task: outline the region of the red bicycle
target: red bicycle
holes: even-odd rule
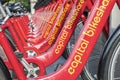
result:
[[[14,28],[10,21],[8,19],[5,24],[1,25],[0,39],[0,43],[5,52],[6,56],[7,56],[8,60],[3,59],[3,62],[1,58],[1,62],[0,67],[1,72],[5,77],[8,76],[8,80],[11,78],[9,74],[8,70],[13,70],[17,78],[17,79],[22,80],[30,79],[41,80],[65,80],[67,79],[72,80],[77,79],[77,78],[82,71],[97,41],[99,36],[103,29],[108,33],[108,18],[113,7],[116,2],[120,8],[120,1],[118,0],[95,0],[97,1],[91,0],[74,0],[69,14],[64,22],[64,24],[61,31],[54,44],[48,51],[43,53],[44,54],[39,54],[35,56],[29,57],[27,55],[24,48],[22,47],[21,40],[19,40],[19,35],[15,34],[17,33]],[[120,37],[119,39],[120,32],[120,28],[119,25],[117,29],[114,33],[108,40],[104,49],[103,55],[100,61],[98,77],[98,79],[105,80],[113,80],[119,78],[118,71],[119,67],[117,63],[119,60],[119,45]],[[46,76],[44,76],[45,74],[45,68],[55,62],[62,54],[71,36],[76,27],[77,23],[79,22],[80,18],[82,19],[84,23],[83,22],[84,25],[76,42],[75,43],[73,50],[71,52],[69,57],[64,65],[60,69],[53,73]],[[11,31],[10,32],[16,45],[16,51],[14,52],[8,40],[5,35],[4,31],[6,28]],[[82,15],[85,10],[88,10],[89,13],[87,17],[83,15]],[[4,75],[7,73],[9,75]],[[6,64],[7,68],[5,66]]]

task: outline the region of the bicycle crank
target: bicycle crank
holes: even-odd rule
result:
[[[37,60],[37,59],[33,57],[27,58],[23,58],[23,56],[21,52],[16,52],[16,55],[23,66],[23,69],[27,78],[35,78],[41,76],[43,76],[45,73],[45,69],[44,65],[39,61],[41,60]]]
[[[34,78],[39,76],[40,70],[39,66],[33,63],[28,63],[29,65],[29,67],[26,66],[24,69],[24,71],[26,75],[27,78]],[[26,67],[27,67],[27,68],[26,69]],[[32,68],[29,68],[30,67]]]

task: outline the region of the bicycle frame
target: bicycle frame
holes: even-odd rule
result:
[[[26,78],[22,69],[20,66],[20,64],[17,59],[15,55],[13,55],[14,53],[12,49],[9,47],[11,47],[8,41],[3,32],[0,32],[0,36],[1,34],[0,39],[0,43],[4,50],[9,61],[13,68],[13,69],[17,75],[20,75],[21,75],[21,78],[19,78],[19,76],[17,76],[18,78],[18,79],[22,80]],[[15,67],[19,67],[19,69],[17,68]],[[15,63],[16,65],[14,65]],[[12,60],[11,61],[11,59],[12,59]],[[16,64],[16,63],[17,63],[18,64]]]
[[[69,57],[69,58],[63,67],[56,72],[47,76],[39,77],[35,79],[37,80],[65,80],[67,79],[72,80],[77,78],[77,77],[81,72],[87,61],[94,46],[103,28],[114,5],[117,0],[96,0],[94,5],[86,22],[85,23],[77,41],[73,50],[72,51],[70,56]],[[49,65],[57,59],[61,54],[64,50],[65,46],[66,46],[69,39],[66,38],[71,36],[69,35],[73,33],[72,32],[77,24],[79,19],[77,17],[81,17],[82,12],[80,11],[83,11],[87,4],[84,0],[77,0],[76,4],[74,7],[74,11],[76,12],[72,12],[70,13],[74,15],[70,15],[70,19],[68,18],[67,19],[66,23],[65,23],[63,28],[57,40],[56,41],[57,45],[53,46],[53,47],[50,52],[46,53],[42,55],[40,55],[36,57],[33,58],[35,58],[39,61],[43,63],[45,67]],[[26,80],[25,76],[19,65],[20,65],[17,59],[14,54],[14,53],[9,45],[9,44],[3,32],[0,32],[0,42],[9,60],[11,65],[16,73],[18,79],[22,80]],[[75,18],[73,22],[72,22],[71,22],[71,18]],[[62,37],[64,41],[62,43],[61,41]],[[58,45],[63,44],[62,47]],[[82,9],[79,8],[83,7],[82,8]],[[76,15],[73,14],[76,13]],[[71,23],[73,24],[71,26]],[[15,60],[14,61],[14,62],[11,61]],[[16,72],[20,71],[19,72],[19,73]],[[29,79],[27,79],[27,80],[31,80]],[[74,17],[72,16],[76,16]],[[58,51],[59,49],[59,53]],[[56,54],[53,54],[54,53]],[[53,58],[55,59],[52,59]],[[15,64],[17,65],[14,65]]]
[[[69,58],[63,67],[55,73],[45,77],[39,78],[36,79],[41,80],[49,80],[51,79],[60,80],[58,79],[63,80],[67,79],[72,80],[76,79],[79,74],[80,73],[81,73],[83,68],[85,65],[86,61],[87,61],[94,46],[98,37],[99,36],[108,17],[116,1],[117,0],[107,0],[106,4],[104,4],[104,2],[106,0],[96,0],[95,4],[92,10],[90,15],[85,24],[83,27],[82,31],[75,45],[74,49],[73,49],[71,54]],[[90,24],[92,24],[97,21],[94,21],[96,18],[97,17],[99,18],[99,22],[97,22],[97,24],[93,26]],[[103,14],[101,17],[101,15],[97,16],[98,10],[99,11],[104,13]],[[102,6],[104,5],[104,10],[100,9],[101,5]]]
[[[54,33],[50,33],[52,32],[55,32],[54,28],[56,27],[54,26],[56,22],[57,24],[60,18],[61,20],[61,16],[64,11],[62,10],[65,9],[66,4],[68,7],[68,1],[67,0],[63,2],[65,3],[63,4],[58,6],[59,11],[60,9],[59,14],[57,9],[57,14],[54,15],[53,19],[51,19],[49,23],[51,24],[48,24],[48,28],[44,31],[42,32],[46,32],[41,35],[43,36],[39,36],[36,40],[36,38],[34,39],[33,37],[32,41],[38,43],[37,45],[43,43],[41,42],[45,43],[43,41],[49,36]],[[67,9],[65,13],[67,14],[68,13],[70,8],[68,10]],[[59,28],[59,30],[61,29],[57,26],[55,26]],[[65,18],[66,17],[62,18],[65,19]],[[29,42],[31,42],[30,39]],[[59,32],[58,30],[57,32]],[[71,5],[70,6],[71,8]],[[61,27],[61,26],[60,25],[60,27]],[[51,29],[52,29],[52,30],[51,31]],[[51,34],[48,34],[49,33]]]
[[[60,39],[64,34],[66,29],[67,30],[66,28],[66,26],[64,27],[64,29],[62,30],[62,32],[61,32],[61,37],[58,39],[60,41],[56,42],[56,45],[55,46],[53,46],[53,49],[50,50],[51,50],[44,54],[46,54],[46,58],[47,56],[51,56],[51,57],[49,57],[49,59],[51,58],[51,62],[48,63],[48,62],[43,64],[45,64],[45,66],[47,66],[50,65],[51,63],[54,62],[62,53],[63,52],[63,49],[62,52],[61,51],[59,55],[56,55],[55,57],[53,53],[54,53],[55,48],[57,48],[57,46],[59,46],[59,43],[58,42],[61,41]],[[85,7],[86,7],[86,4],[84,4],[84,7],[80,9],[80,12],[79,13],[80,15],[78,15],[79,18],[83,12]],[[68,29],[68,31],[70,32],[69,35],[71,35],[75,28],[75,27],[74,28]],[[70,39],[70,36],[67,37],[67,40],[69,40]],[[73,11],[74,11],[75,7],[73,8]],[[44,62],[43,61],[39,60],[38,61]],[[74,12],[71,12],[72,15]],[[70,15],[71,17],[70,18],[74,17]],[[67,22],[66,25],[68,24],[68,20]],[[77,24],[77,22],[75,24],[72,25],[74,25]],[[79,19],[76,20],[79,21]],[[67,42],[65,43],[67,45]],[[51,52],[50,54],[49,52]],[[45,57],[45,55],[43,55]],[[56,57],[56,58],[53,58]],[[54,59],[52,60],[52,59]],[[77,3],[76,3],[77,4]],[[75,6],[75,5],[74,5]],[[76,17],[77,17],[77,16]],[[40,57],[40,56],[39,56]],[[42,56],[41,56],[42,57]],[[10,64],[9,65],[10,65]]]
[[[50,36],[46,39],[44,39],[44,34],[43,34],[40,36],[35,40],[33,38],[34,41],[38,43],[38,39],[39,40],[39,44],[31,46],[34,47],[35,47],[37,51],[35,51],[39,54],[47,50],[52,44],[55,40],[55,39],[60,31],[62,26],[62,24],[65,19],[65,18],[67,15],[72,5],[72,1],[71,4],[66,3],[65,6],[65,8],[62,8],[60,13],[59,14],[55,23],[54,26],[53,25],[54,20],[53,22],[52,20],[52,26],[50,23],[51,28],[53,26],[53,29],[50,31],[48,32],[48,31],[44,33],[47,33],[48,36],[49,35]],[[22,37],[21,33],[24,33],[22,32],[19,33],[18,31],[18,34],[19,35],[21,40],[24,46],[25,44],[26,46],[27,42],[24,41],[26,40]],[[14,26],[18,26],[15,24],[17,23],[13,21],[16,19],[13,18],[11,19],[10,19],[13,24],[14,22]],[[19,32],[19,30],[22,31],[24,30],[17,29],[20,27],[20,24],[18,24],[19,27],[15,27],[17,32],[18,30]],[[30,47],[28,46],[29,47],[25,46],[25,50],[27,48],[29,51],[31,48],[32,47],[28,48]],[[49,32],[50,32],[50,34],[48,34]],[[17,21],[18,23],[18,20]]]
[[[26,41],[27,40],[27,37],[29,37],[29,36],[27,36],[28,34],[34,34],[30,32],[23,32],[24,29],[23,29],[25,26],[23,26],[21,25],[23,22],[22,23],[20,22],[20,18],[12,18],[11,21],[13,23],[14,26],[18,26],[18,28],[15,27],[16,31],[18,31],[18,34],[19,35],[21,40],[22,40],[23,45],[26,45],[28,43]],[[41,24],[38,24],[38,26],[40,28],[39,26],[43,25],[43,22],[44,24],[47,24],[48,21],[47,22],[45,20],[40,21]],[[47,17],[45,14],[43,18],[42,17],[39,18],[43,19],[46,16]],[[38,33],[38,31],[35,31],[36,33]],[[41,31],[39,31],[39,35]],[[36,40],[37,42],[39,41]],[[38,13],[40,13],[39,11]],[[35,19],[33,19],[35,21]],[[39,28],[38,30],[40,30]],[[25,33],[27,33],[27,35]],[[35,15],[36,15],[36,14]],[[49,17],[50,18],[50,17]],[[49,19],[48,20],[49,20]],[[46,22],[46,23],[45,22]],[[28,24],[28,23],[27,23]]]

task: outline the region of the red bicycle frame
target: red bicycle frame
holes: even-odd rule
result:
[[[56,72],[47,76],[46,76],[35,78],[35,80],[64,80],[69,79],[67,80],[72,80],[76,79],[81,72],[87,61],[99,36],[102,31],[107,20],[114,5],[116,1],[119,3],[119,1],[115,0],[96,0],[88,18],[85,23],[77,41],[73,49],[69,58],[63,67]],[[75,4],[73,6],[72,10],[69,15],[67,19],[57,40],[56,39],[56,43],[51,50],[48,51],[48,52],[38,56],[34,57],[34,59],[36,59],[38,63],[41,62],[44,67],[45,67],[51,64],[58,59],[64,50],[66,45],[79,20],[86,6],[89,2],[85,2],[84,0],[76,0]],[[9,61],[15,72],[19,80],[29,80],[31,79],[27,79],[24,74],[18,61],[14,53],[9,45],[9,43],[6,38],[3,32],[0,32],[0,42],[3,48],[4,49]],[[29,57],[28,60],[30,59]],[[14,59],[14,63],[13,61]],[[19,70],[19,74],[18,72]],[[14,65],[15,64],[17,65]]]
[[[57,80],[64,80],[69,79],[67,80],[72,80],[76,79],[78,75],[82,72],[82,70],[84,67],[87,61],[94,46],[104,26],[107,19],[108,19],[108,15],[109,16],[112,9],[116,1],[117,0],[96,0],[95,3],[94,7],[93,7],[89,17],[86,22],[84,26],[83,27],[82,32],[81,32],[79,37],[76,43],[74,48],[71,53],[71,55],[70,55],[68,60],[67,61],[64,66],[55,73],[48,76],[47,76],[40,78],[36,78],[39,80],[48,80],[52,79]],[[83,0],[79,0],[81,1]]]
[[[35,37],[35,40],[33,39],[34,41],[38,43],[38,41],[35,41],[38,40],[42,43],[41,44],[39,43],[38,45],[34,45],[31,47],[35,47],[37,51],[36,51],[39,55],[42,51],[43,52],[49,48],[55,40],[55,39],[57,36],[62,26],[63,21],[65,20],[65,17],[69,11],[72,5],[72,1],[71,4],[66,3],[65,8],[62,9],[58,16],[54,26],[53,25],[53,29],[50,33],[49,36],[46,40],[42,37],[44,37],[44,34],[43,34],[36,39]],[[22,39],[22,43],[25,45],[28,44],[24,41],[27,41],[22,37],[21,33],[24,33],[22,32],[18,33],[20,32],[17,33],[19,34],[21,41]],[[32,48],[30,47],[25,46],[25,49],[29,50]],[[13,23],[14,23],[14,25],[15,26],[17,26],[16,23],[15,23],[14,22],[14,17],[12,21],[11,19],[12,23]],[[14,27],[16,28],[17,31],[18,30],[22,31],[24,30],[17,29],[18,27]],[[48,34],[50,32],[47,32],[47,36]],[[21,24],[18,24],[19,27],[20,27],[19,25]],[[52,26],[51,23],[50,25]],[[44,43],[43,41],[44,39]],[[46,31],[45,32],[46,34]]]

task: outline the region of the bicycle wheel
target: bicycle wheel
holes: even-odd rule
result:
[[[100,80],[120,80],[120,73],[119,75],[120,71],[120,26],[119,26],[112,36],[111,36],[106,45],[103,54],[104,52],[104,54],[101,60],[100,64],[99,75],[98,75]]]
[[[0,59],[0,80],[12,80],[9,72],[1,58]]]

